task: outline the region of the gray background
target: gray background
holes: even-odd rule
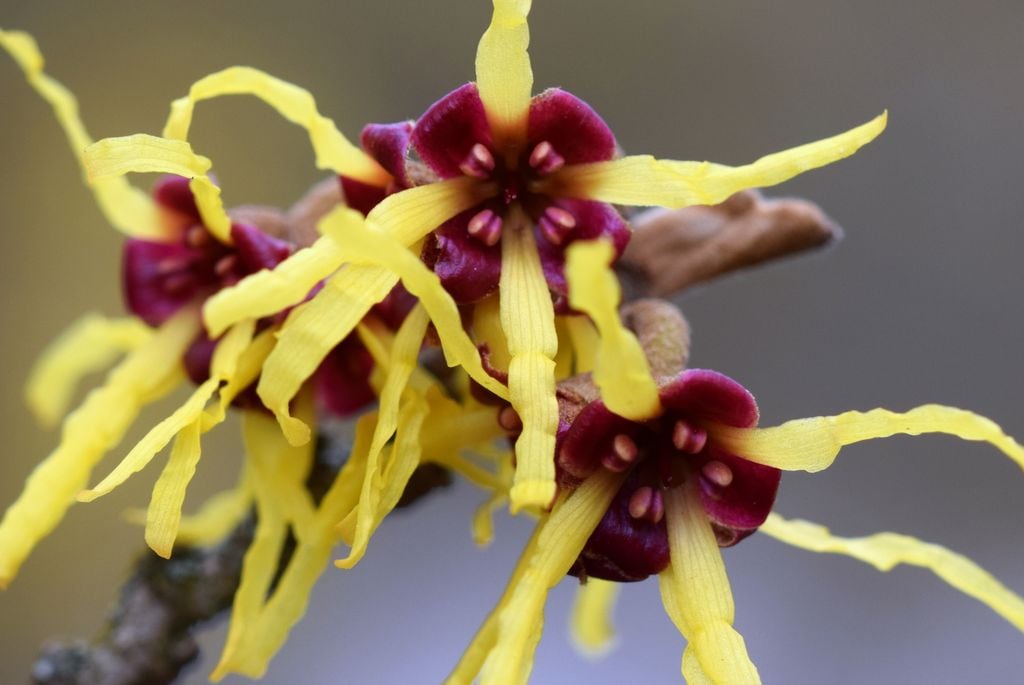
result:
[[[681,300],[695,330],[694,364],[719,369],[743,381],[759,398],[765,422],[881,405],[902,409],[932,400],[974,408],[1024,436],[1020,397],[1022,200],[1024,5],[1017,0],[820,2],[815,0],[639,2],[538,0],[532,19],[536,87],[567,86],[603,113],[627,151],[736,163],[854,126],[889,107],[892,121],[884,137],[854,158],[772,191],[815,198],[848,230],[838,249],[757,270],[690,293]],[[472,77],[473,55],[490,10],[483,0],[299,2],[3,2],[0,25],[31,30],[40,40],[53,74],[73,88],[95,137],[160,130],[169,102],[201,75],[234,63],[252,64],[312,88],[325,112],[354,137],[363,123],[414,117],[439,96]],[[812,555],[757,536],[726,554],[738,606],[737,622],[767,683],[1024,683],[1022,638],[1009,624],[920,570],[901,569],[884,576],[852,560]],[[497,597],[527,532],[526,521],[500,520],[496,545],[481,552],[470,543],[468,517],[480,497],[466,487],[388,521],[357,571],[325,573],[306,618],[272,666],[267,683],[429,683],[441,680]],[[0,242],[0,277],[3,289],[0,503],[13,500],[26,473],[57,439],[35,427],[19,399],[26,370],[42,345],[85,309],[117,314],[117,237],[95,209],[53,119],[9,60],[0,57]],[[988,447],[931,437],[892,440],[850,448],[828,473],[785,478],[778,511],[819,521],[846,535],[898,529],[970,555],[1010,586],[1024,591],[1023,482],[1019,470]],[[145,502],[155,474],[151,468],[113,496],[74,511],[0,598],[0,683],[22,683],[38,644],[49,635],[91,633],[142,542],[141,532],[118,519],[120,510]],[[194,138],[198,149],[214,159],[228,202],[289,203],[317,178],[304,134],[249,99],[200,105]],[[621,632],[617,651],[598,663],[574,656],[565,637],[570,582],[553,592],[533,682],[677,682],[682,642],[661,610],[655,582],[628,587],[616,616]],[[193,498],[229,483],[237,466],[237,429],[227,425],[210,438]],[[187,681],[202,683],[224,633],[207,632],[207,656]]]

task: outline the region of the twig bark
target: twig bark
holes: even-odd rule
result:
[[[201,625],[215,618],[230,606],[239,583],[243,558],[253,536],[254,519],[241,523],[220,545],[207,549],[176,548],[171,559],[162,559],[147,550],[136,562],[103,631],[92,641],[51,642],[45,645],[32,669],[31,678],[32,685],[170,685],[200,653],[194,635]],[[348,446],[342,440],[321,438],[316,466],[307,486],[317,500],[324,494],[335,476]],[[451,483],[450,472],[436,465],[425,465],[415,473],[398,507],[408,506],[435,489]],[[290,544],[282,558],[282,568],[291,553]]]

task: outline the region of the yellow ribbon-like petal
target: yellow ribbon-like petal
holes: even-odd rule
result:
[[[271,474],[253,469],[253,486],[257,515],[257,523],[253,540],[244,556],[239,586],[234,597],[227,639],[218,664],[209,677],[215,683],[232,671],[258,678],[262,674],[259,656],[252,653],[250,636],[254,630],[272,583],[277,574],[283,547],[287,538],[288,526],[269,479]]]
[[[229,326],[243,319],[270,316],[303,300],[314,286],[340,267],[346,260],[335,241],[323,237],[310,247],[291,256],[272,270],[259,272],[244,279],[232,287],[223,289],[209,299],[204,309],[204,318],[212,335],[218,335]],[[473,192],[472,179],[458,178],[417,187],[389,196],[370,212],[373,224],[405,246],[412,245],[453,216],[477,203],[481,198]],[[364,217],[350,208],[338,207],[321,219],[317,229],[322,233],[342,233],[351,227],[363,225]],[[381,273],[361,267],[357,273],[371,281]]]
[[[381,455],[386,444],[398,430],[402,430],[400,419],[401,401],[416,364],[429,321],[425,311],[421,305],[417,305],[409,314],[399,329],[392,348],[384,385],[380,396],[377,422],[367,457],[367,463],[358,506],[342,523],[342,534],[352,547],[348,557],[335,563],[342,568],[351,568],[363,557],[374,525],[383,490],[388,487],[379,470]]]
[[[371,260],[397,274],[408,291],[419,299],[437,330],[445,356],[449,366],[461,366],[474,380],[499,397],[508,398],[508,390],[484,370],[478,350],[463,328],[461,317],[456,303],[443,287],[438,276],[428,269],[415,253],[411,252],[384,233],[376,230],[369,224],[362,230],[355,230],[350,226],[325,226],[325,230],[341,245],[344,253],[358,259]]]
[[[382,300],[397,282],[397,276],[385,268],[371,264],[348,264],[327,281],[323,289],[310,301],[294,310],[283,327],[278,344],[267,361],[258,390],[267,407],[274,411],[288,439],[296,445],[309,439],[308,427],[290,416],[288,404],[330,351],[350,333],[373,305]],[[467,191],[466,179],[454,179],[407,190],[389,197],[370,212],[365,221],[404,245],[415,242],[448,219],[476,203],[480,199]],[[359,213],[347,208],[339,208],[323,219],[319,229],[328,234],[343,233]],[[374,262],[385,255],[373,254],[367,261]],[[235,311],[227,321],[245,312]]]
[[[29,83],[51,107],[68,140],[73,153],[85,172],[83,152],[93,141],[86,129],[79,114],[77,100],[62,84],[43,72],[44,59],[31,35],[20,31],[7,31],[0,29],[0,44],[17,62]],[[153,202],[146,193],[130,185],[125,178],[113,177],[93,181],[89,183],[101,211],[113,226],[127,235],[143,238],[160,238],[163,234]]]
[[[987,442],[998,449],[1024,469],[1024,447],[1008,436],[991,420],[965,410],[939,405],[923,405],[902,414],[883,409],[876,409],[866,412],[851,411],[836,416],[799,419],[774,427],[759,429],[742,429],[715,425],[709,431],[716,443],[748,460],[786,470],[801,470],[816,472],[829,467],[835,459],[842,447],[862,441],[899,435],[916,435],[938,433],[953,435],[965,440]]]
[[[244,466],[239,483],[231,489],[217,493],[206,500],[195,514],[183,515],[179,524],[177,541],[192,546],[209,546],[224,540],[250,513],[253,502],[253,492],[249,467]],[[146,513],[142,512],[142,522]]]
[[[157,137],[144,134],[136,134],[130,136],[104,139],[90,145],[85,149],[84,163],[90,182],[94,183],[132,173],[167,173],[190,178],[190,186],[204,224],[211,234],[224,243],[231,243],[230,233],[231,221],[223,206],[220,189],[210,179],[207,174],[212,165],[208,158],[195,154],[188,142]]]
[[[258,411],[248,411],[243,414],[243,434],[256,497],[258,521],[255,539],[245,557],[240,585],[235,597],[227,642],[218,665],[210,678],[215,681],[232,672],[255,678],[261,677],[280,644],[272,645],[278,638],[282,642],[292,624],[280,624],[279,606],[282,601],[295,602],[290,593],[294,590],[296,565],[306,575],[313,571],[313,581],[325,567],[329,544],[325,549],[317,536],[320,530],[314,526],[315,515],[313,502],[304,484],[313,463],[313,445],[294,447],[285,441],[273,419]],[[285,574],[279,582],[271,599],[267,600],[271,582],[277,574],[282,550],[289,523],[296,535],[297,546]],[[308,392],[299,397],[299,411],[305,420],[312,420],[313,404]],[[311,543],[322,560],[312,568],[309,562]],[[300,601],[308,601],[308,589]],[[278,599],[284,592],[285,600]]]
[[[615,636],[612,614],[620,588],[620,584],[596,578],[589,578],[577,590],[570,623],[573,642],[583,653],[592,656],[599,656],[605,654],[614,646]]]
[[[569,300],[572,307],[589,315],[599,331],[600,339],[593,377],[601,392],[602,400],[611,411],[630,420],[641,421],[660,415],[661,409],[657,389],[645,355],[636,336],[622,324],[617,311],[621,298],[621,289],[610,267],[615,251],[608,241],[576,241],[567,251],[566,275],[569,283]]]
[[[195,310],[182,310],[161,327],[149,342],[133,352],[110,372],[104,385],[91,392],[78,409],[68,416],[63,427],[60,445],[32,472],[22,493],[0,521],[0,588],[6,587],[35,545],[57,525],[81,488],[85,486],[93,468],[109,449],[119,442],[143,406],[172,389],[169,379],[180,376],[179,360],[198,329],[199,323]]]
[[[251,67],[235,66],[209,75],[197,81],[190,87],[188,95],[174,101],[162,135],[167,138],[186,140],[196,102],[226,95],[253,95],[275,109],[287,120],[304,128],[308,133],[316,158],[317,167],[348,176],[373,185],[385,186],[391,177],[380,165],[340,133],[333,121],[319,113],[315,100],[309,91]]]
[[[846,555],[871,565],[880,571],[888,571],[900,564],[916,566],[930,570],[952,587],[986,605],[1020,630],[1024,632],[1024,598],[1013,592],[968,558],[935,544],[904,535],[885,532],[862,537],[850,538],[835,536],[826,527],[798,519],[788,520],[772,512],[759,530],[784,543],[813,552]]]
[[[53,426],[65,415],[76,387],[85,376],[106,369],[120,355],[137,349],[151,339],[153,331],[142,322],[135,318],[113,319],[89,313],[78,320],[45,349],[31,371],[26,386],[26,401],[36,418],[45,426]]]
[[[237,367],[238,359],[251,343],[255,323],[251,321],[234,327],[220,340],[214,352],[211,364],[211,377],[199,386],[181,406],[147,433],[109,475],[94,487],[77,494],[80,502],[90,502],[110,492],[125,482],[130,476],[144,468],[170,441],[189,425],[202,420],[205,407],[220,387],[221,383],[232,378]]]
[[[279,332],[277,344],[266,360],[257,389],[258,394],[269,409],[274,412],[288,440],[293,444],[303,444],[311,438],[307,424],[290,415],[290,403],[303,385],[313,374],[330,351],[349,335],[374,304],[380,302],[397,283],[398,278],[388,270],[374,266],[349,264],[329,279],[314,298],[293,310]]]
[[[397,505],[412,475],[421,462],[422,446],[420,435],[423,424],[430,411],[427,401],[416,393],[411,391],[397,420],[398,428],[388,461],[380,474],[380,482],[377,488],[370,490],[370,511],[367,517],[356,524],[355,536],[349,556],[334,562],[339,568],[350,569],[361,559],[370,538],[382,521]],[[359,507],[363,507],[362,498]]]
[[[531,0],[494,0],[491,23],[479,42],[476,58],[477,83],[491,129],[499,148],[514,153],[517,147],[525,143],[527,122],[533,82],[533,75],[528,52],[529,32],[527,17],[531,7]]]
[[[502,238],[502,269],[499,288],[502,324],[511,357],[509,369],[509,389],[512,404],[522,421],[523,428],[515,446],[517,461],[515,480],[510,496],[513,514],[524,506],[548,507],[555,495],[555,476],[554,453],[558,416],[558,407],[555,395],[555,364],[553,360],[558,348],[552,301],[541,267],[533,232],[519,227],[512,227]]]
[[[222,289],[206,300],[203,309],[204,321],[211,336],[219,336],[232,325],[247,318],[261,318],[273,315],[301,301],[308,295],[315,285],[342,266],[343,259],[336,242],[323,236],[309,247],[299,250],[272,269],[264,269],[243,279],[232,287]]]
[[[566,324],[574,356],[574,373],[579,374],[593,372],[597,365],[598,352],[601,346],[601,339],[593,323],[585,317],[571,316],[566,318]]]
[[[617,204],[677,208],[695,205],[713,205],[721,202],[740,190],[776,185],[809,170],[830,164],[851,155],[878,136],[885,128],[888,115],[884,113],[870,121],[842,134],[763,157],[748,165],[733,167],[707,162],[681,162],[657,159],[650,156],[630,156],[611,161],[567,166],[553,175],[551,182],[559,194]]]
[[[487,345],[488,349],[490,365],[497,369],[507,372],[510,358],[504,332],[501,327],[500,306],[500,296],[496,293],[474,304],[472,313],[474,338],[478,343]]]
[[[200,456],[200,445],[201,423],[197,419],[181,430],[176,437],[169,459],[154,487],[146,521],[145,539],[150,548],[161,557],[170,558],[177,535],[181,517],[181,511],[188,485],[194,475]]]
[[[667,490],[665,503],[671,563],[669,568],[660,574],[659,583],[666,610],[688,642],[686,652],[691,651],[710,682],[716,685],[732,685],[757,684],[761,682],[756,668],[749,658],[743,638],[733,629],[734,603],[724,565],[716,539],[693,483]],[[684,658],[683,667],[692,673],[695,669]]]
[[[480,685],[525,685],[532,668],[534,652],[543,628],[543,613],[548,591],[563,579],[578,557],[586,542],[606,511],[623,480],[623,475],[606,472],[590,478],[575,491],[556,502],[551,514],[541,522],[535,546],[518,562],[526,567],[516,581],[498,615],[498,628],[496,640],[482,667]]]

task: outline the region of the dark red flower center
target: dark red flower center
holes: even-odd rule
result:
[[[771,511],[780,478],[780,471],[753,463],[720,448],[708,434],[708,427],[716,423],[742,427],[756,426],[758,412],[752,396],[737,383],[713,371],[687,370],[659,391],[664,414],[648,421],[634,422],[612,413],[599,400],[584,407],[560,435],[557,463],[561,485],[572,488],[599,469],[630,474],[575,565],[573,573],[620,581],[639,580],[663,570],[669,562],[664,491],[696,478],[702,503],[722,547],[733,545],[756,530]]]

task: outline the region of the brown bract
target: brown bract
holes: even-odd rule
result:
[[[668,296],[692,286],[743,268],[827,244],[842,237],[842,230],[813,203],[796,199],[764,199],[758,191],[748,190],[737,193],[721,204],[712,206],[695,206],[677,210],[654,209],[638,214],[633,221],[633,236],[620,264],[627,269],[638,273],[645,282],[647,295]]]

